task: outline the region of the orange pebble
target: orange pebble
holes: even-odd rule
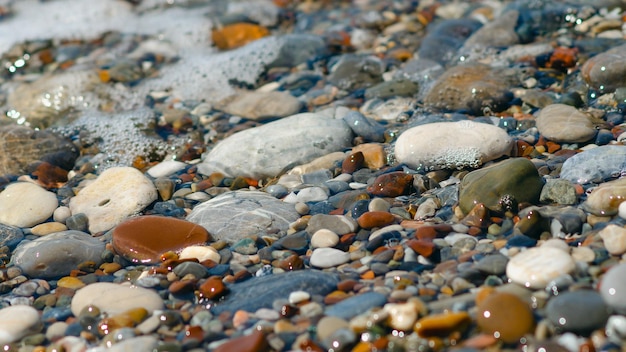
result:
[[[269,31],[264,27],[255,24],[247,23],[233,23],[235,24],[230,24],[218,29],[213,29],[212,34],[212,39],[215,45],[220,49],[227,50],[239,47],[253,41],[269,35]]]

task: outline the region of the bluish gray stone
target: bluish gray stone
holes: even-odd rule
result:
[[[329,316],[333,316],[345,319],[350,319],[374,307],[380,307],[387,303],[387,299],[385,295],[375,292],[366,292],[343,300],[329,307],[325,311],[325,315]]]
[[[619,177],[622,173],[626,172],[626,146],[610,145],[606,145],[587,150],[577,154],[571,157],[564,162],[561,169],[560,177],[575,183],[583,184],[590,183],[599,183],[612,178]]]
[[[363,137],[366,141],[379,142],[384,142],[385,138],[384,137],[385,127],[373,120],[366,118],[362,113],[355,111],[351,111],[343,117],[343,119],[357,136]]]
[[[604,326],[610,316],[609,309],[598,291],[590,290],[578,290],[562,293],[548,301],[546,308],[547,317],[555,326],[561,332],[572,332],[585,335]]]
[[[0,247],[6,246],[12,249],[20,243],[24,237],[23,231],[19,228],[3,224],[0,224]]]

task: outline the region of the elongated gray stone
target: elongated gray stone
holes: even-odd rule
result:
[[[285,233],[291,223],[299,218],[294,205],[283,202],[266,193],[257,191],[232,191],[220,195],[195,207],[186,220],[200,225],[207,229],[215,238],[224,240],[232,244],[243,238],[253,235],[277,234],[281,235]]]
[[[575,183],[584,184],[592,182],[599,183],[611,178],[620,176],[620,174],[626,171],[626,146],[610,145],[598,147],[581,152],[571,157],[564,162],[561,169],[560,177]]]
[[[351,147],[353,135],[352,131],[345,121],[327,117],[313,113],[302,113],[236,133],[218,143],[211,151],[205,154],[203,162],[198,165],[198,172],[208,175],[214,172],[219,172],[231,176],[246,176],[255,178],[274,177],[287,170],[297,165],[309,162],[318,157]]]
[[[252,278],[246,281],[228,286],[230,293],[226,296],[225,300],[219,303],[212,308],[212,313],[217,314],[227,311],[234,312],[238,310],[253,312],[261,308],[271,308],[274,301],[278,299],[288,299],[290,293],[297,291],[305,291],[312,295],[325,295],[335,290],[340,278],[335,274],[314,270],[305,270],[301,271],[295,271]]]
[[[345,319],[350,319],[357,315],[362,313],[371,308],[383,306],[387,301],[386,295],[376,292],[366,292],[341,301],[329,307],[325,311],[325,315],[329,316],[333,316]]]

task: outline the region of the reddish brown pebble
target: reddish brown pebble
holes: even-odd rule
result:
[[[304,268],[304,263],[302,259],[298,255],[294,254],[278,262],[278,267],[286,271],[289,271],[300,270]]]
[[[370,229],[376,227],[382,227],[391,224],[395,222],[395,216],[391,213],[380,211],[374,211],[370,212],[367,212],[361,215],[357,220],[357,222],[361,228]]]
[[[59,188],[67,182],[68,171],[47,162],[41,162],[37,167],[33,174],[37,179],[37,183],[46,188]]]
[[[432,241],[426,240],[411,239],[405,243],[414,251],[418,254],[423,256],[427,258],[432,255],[436,247]]]
[[[158,263],[162,253],[170,251],[179,251],[191,245],[204,244],[212,239],[209,233],[202,226],[183,220],[169,217],[155,216],[141,216],[126,220],[114,229],[112,235],[112,241],[113,247],[118,254],[135,263]]]
[[[342,165],[342,173],[352,174],[353,172],[362,168],[364,163],[364,157],[363,153],[359,151],[351,154],[343,160]]]
[[[186,326],[185,331],[185,335],[183,339],[183,342],[187,342],[189,340],[202,341],[204,338],[204,332],[200,326]]]
[[[213,350],[215,352],[231,352],[235,351],[240,352],[262,352],[270,350],[269,344],[268,344],[263,331],[256,330],[249,335],[234,338],[230,340],[225,343],[220,345]]]
[[[494,292],[485,298],[478,304],[477,321],[478,326],[485,332],[491,334],[495,337],[507,343],[515,343],[526,334],[531,332],[534,326],[534,320],[532,311],[528,305],[517,296],[509,293],[501,292]]]
[[[400,171],[396,172],[393,172],[381,175],[376,178],[372,185],[367,188],[367,192],[374,195],[384,197],[396,197],[407,193],[410,191],[413,181],[413,176]]]
[[[339,282],[337,285],[338,290],[340,290],[346,292],[351,292],[354,288],[357,283],[358,285],[358,281],[353,279],[347,279]]]
[[[214,276],[209,278],[200,285],[199,289],[201,296],[212,300],[216,299],[224,295],[227,290],[221,278],[216,276]]]
[[[489,212],[486,206],[482,203],[478,203],[471,210],[466,217],[461,220],[461,223],[468,226],[473,226],[483,228],[489,226],[489,216],[490,218]]]
[[[182,294],[186,293],[193,292],[195,288],[195,284],[194,280],[182,280],[178,281],[172,282],[169,287],[169,291],[173,294]]]

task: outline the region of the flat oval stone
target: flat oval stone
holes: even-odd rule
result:
[[[534,289],[544,289],[549,282],[562,275],[568,274],[574,271],[576,264],[569,254],[560,249],[552,247],[534,247],[519,253],[510,259],[507,264],[506,273],[510,280],[521,285]]]
[[[0,345],[5,345],[19,340],[23,337],[31,333],[36,332],[36,329],[40,322],[39,312],[33,307],[25,305],[16,305],[0,309]]]
[[[310,260],[312,266],[320,268],[328,268],[337,266],[346,263],[350,260],[350,254],[341,250],[333,248],[318,248],[313,251]]]
[[[624,78],[626,74],[626,45],[621,45],[610,49],[591,58],[585,62],[581,68],[581,73],[584,80],[593,87],[604,93],[612,92],[617,88],[626,85]]]
[[[514,198],[518,203],[525,202],[537,205],[543,185],[543,180],[539,175],[533,163],[524,158],[513,158],[498,163],[485,168],[473,171],[467,174],[463,179],[460,186],[459,201],[459,205],[462,211],[466,214],[470,212],[476,204],[481,203],[491,210],[498,211],[503,211],[503,205],[501,201],[505,196]]]
[[[534,325],[534,320],[532,311],[527,304],[514,294],[502,292],[494,292],[478,303],[477,321],[478,325],[482,330],[507,343],[516,343],[524,335],[531,332]]]
[[[324,229],[330,230],[339,235],[342,235],[357,231],[357,223],[354,219],[341,215],[316,214],[310,218],[306,228],[306,232],[312,235],[319,230]]]
[[[128,260],[135,263],[160,263],[160,255],[168,251],[179,252],[188,246],[204,244],[212,239],[210,235],[205,228],[197,224],[184,220],[168,217],[148,215],[128,219],[115,227],[112,233],[112,245],[116,252]]]
[[[563,104],[552,104],[542,108],[536,119],[536,126],[541,134],[548,139],[556,142],[575,143],[584,142],[588,141],[594,137],[596,133],[596,129],[588,116],[577,109],[571,106]]]
[[[567,159],[563,164],[561,169],[560,178],[568,180],[575,183],[584,184],[592,182],[599,183],[611,178],[619,176],[621,172],[626,169],[626,146],[606,145],[583,151]]]
[[[109,230],[130,216],[136,214],[157,199],[157,191],[152,182],[137,169],[130,167],[112,167],[101,173],[96,180],[87,185],[74,197],[70,199],[69,206],[72,214],[83,213],[89,218],[89,232],[96,233]]]
[[[611,216],[617,214],[621,203],[626,199],[626,178],[620,179],[603,183],[592,191],[583,204],[583,209],[595,215],[604,216]]]
[[[96,282],[88,285],[78,290],[73,297],[71,303],[71,310],[74,315],[78,317],[83,308],[92,305],[98,307],[102,313],[108,314],[109,316],[123,313],[132,309],[139,308],[145,308],[150,315],[156,310],[163,309],[164,305],[158,293],[150,289],[135,286],[131,286],[105,282]]]
[[[303,104],[298,99],[287,92],[281,91],[272,91],[268,92],[258,91],[237,91],[237,93],[216,103],[215,108],[221,110],[230,114],[240,116],[252,120],[261,120],[271,118],[279,118],[297,114]]]
[[[220,195],[195,207],[187,218],[188,221],[201,225],[217,240],[224,240],[232,244],[251,235],[260,236],[268,234],[275,234],[284,235],[289,227],[289,224],[300,217],[293,204],[283,202],[266,193],[258,191],[232,191]]]
[[[205,155],[202,163],[198,164],[198,171],[203,174],[208,175],[214,172],[220,172],[229,176],[246,176],[254,178],[273,177],[297,165],[309,162],[318,157],[334,152],[340,151],[351,147],[353,135],[352,130],[343,120],[326,117],[322,115],[313,113],[303,113],[288,117],[253,128],[236,133],[219,142],[212,150]]]
[[[35,184],[27,182],[19,182],[8,185],[0,194],[0,223],[12,226],[21,227],[31,227],[41,223],[50,217],[58,206],[58,202],[55,194],[46,190]]]
[[[339,243],[339,236],[334,232],[330,230],[326,229],[321,229],[316,231],[311,238],[310,243],[312,248],[318,248],[333,247]]]
[[[547,318],[556,326],[558,331],[563,332],[573,332],[578,334],[587,335],[597,329],[604,327],[609,317],[610,313],[608,307],[599,292],[591,290],[580,290],[576,291],[565,292],[551,298],[546,305]]]
[[[30,277],[35,278],[49,279],[69,275],[71,271],[77,268],[79,264],[89,261],[94,261],[98,267],[102,262],[101,255],[105,248],[105,243],[98,239],[86,233],[78,231],[70,230],[51,234],[41,237],[29,242],[21,243],[14,251],[10,262],[21,268],[24,273]]]
[[[626,263],[622,263],[611,267],[603,277],[600,285],[599,290],[605,302],[614,310],[621,314],[626,314]]]
[[[395,222],[395,216],[389,212],[377,211],[368,211],[361,215],[357,220],[357,222],[361,228],[370,229],[376,227],[383,227],[391,224]]]
[[[414,329],[420,337],[446,337],[456,331],[461,333],[468,327],[471,320],[469,314],[466,312],[448,312],[450,313],[432,314],[424,317],[417,321],[414,327]]]
[[[398,162],[405,163],[413,168],[428,170],[464,168],[468,167],[476,168],[488,161],[510,154],[513,143],[512,139],[505,130],[493,125],[466,120],[455,122],[440,122],[425,124],[411,128],[403,132],[398,138],[395,145],[395,155]]]
[[[345,319],[350,319],[374,307],[380,307],[387,303],[387,297],[379,292],[370,291],[360,294],[359,294],[343,300],[333,305],[327,307],[324,312],[325,315],[337,317]]]

